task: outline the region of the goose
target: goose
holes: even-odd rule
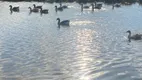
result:
[[[58,26],[62,25],[67,26],[69,26],[69,22],[71,21],[67,20],[60,21],[60,18],[57,18],[58,22]]]
[[[40,8],[40,13],[43,14],[41,13],[48,14],[48,9],[44,9]]]
[[[9,5],[10,9],[10,11],[20,12],[19,11],[19,6],[17,7],[12,7],[12,5]]]
[[[39,8],[39,9],[43,7],[41,6],[37,6],[34,4],[33,3],[34,8]]]
[[[83,4],[81,4],[81,11],[83,11]]]
[[[69,6],[63,5],[62,8],[67,9],[68,7]]]
[[[82,3],[81,6],[86,9],[90,8],[88,7],[90,6],[85,5],[85,7]]]
[[[102,3],[96,3],[95,1],[95,9],[101,9],[102,5]]]
[[[116,3],[112,6],[117,7],[121,7],[121,4],[120,3]]]
[[[61,1],[60,3],[60,7],[64,8],[65,9],[69,7],[65,5],[62,5]]]
[[[129,42],[131,42],[131,39],[136,40],[141,40],[142,38],[142,34],[136,34],[132,36],[131,35],[131,31],[129,30],[126,32],[129,33],[128,38]]]
[[[83,8],[87,9],[91,6],[86,5],[84,6],[83,7]]]
[[[91,7],[92,5],[92,11],[94,11],[94,4],[92,2]]]
[[[90,7],[86,5],[84,6],[82,3],[81,5],[81,10],[82,12],[84,7],[84,9],[88,9]]]
[[[27,7],[30,9],[30,12],[39,12],[39,9],[38,8],[34,8],[32,9],[31,7]]]
[[[63,9],[64,8],[60,7],[55,6],[56,13],[58,11],[63,11]]]

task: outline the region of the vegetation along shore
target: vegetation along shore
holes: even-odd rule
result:
[[[32,1],[45,2],[51,2],[49,3],[58,2],[73,2],[82,3],[93,2],[97,1],[98,2],[103,2],[107,4],[117,3],[128,4],[128,5],[131,4],[138,2],[138,3],[142,3],[142,0],[0,0],[3,1],[17,1],[15,2],[24,1],[28,1],[28,2]]]

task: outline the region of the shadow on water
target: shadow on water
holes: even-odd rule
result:
[[[21,11],[16,11],[10,10],[10,12],[11,16],[14,12],[19,13]]]
[[[69,25],[58,25],[58,29],[62,28],[61,27],[65,28],[69,28],[71,26]]]
[[[44,14],[45,15],[49,13],[40,13],[41,18]]]

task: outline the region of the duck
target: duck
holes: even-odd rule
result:
[[[43,7],[41,6],[37,6],[34,4],[33,3],[34,8],[39,8],[39,9]]]
[[[19,11],[19,6],[17,7],[12,7],[12,5],[9,5],[10,9],[10,11],[20,12]]]
[[[41,6],[40,11],[41,15],[43,13],[44,14],[48,14],[48,9],[42,9],[42,8]]]
[[[64,8],[60,7],[55,6],[56,13],[58,11],[63,11],[63,9]]]
[[[129,29],[126,33],[130,34],[128,36],[129,43],[130,41],[131,43],[131,39],[136,40],[141,40],[142,38],[142,34],[136,34],[131,36],[131,31]]]
[[[58,22],[58,24],[57,22],[58,26],[62,25],[65,26],[69,26],[70,20],[66,20],[60,21],[60,18],[57,18]]]
[[[38,8],[34,8],[32,9],[31,7],[27,7],[30,9],[30,12],[39,12],[39,9]]]

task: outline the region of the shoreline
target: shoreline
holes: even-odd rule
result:
[[[103,1],[96,1],[97,2],[101,2],[108,5],[111,5],[116,3],[121,3],[123,5],[131,5],[137,3],[140,5],[142,5],[142,0],[137,1],[133,1],[129,0],[124,2],[124,1],[119,2],[121,1],[120,0],[118,1],[113,2],[113,0],[111,1],[101,0]],[[53,4],[51,3],[60,3],[59,0],[58,1],[56,0],[57,1],[49,0],[48,1],[42,0],[0,0],[2,2],[38,2],[49,3]],[[77,0],[79,1],[75,0],[70,0],[68,1],[62,1],[62,3],[74,3],[74,2],[79,4],[84,3],[82,4],[90,3],[94,3],[95,1],[89,1]],[[80,1],[82,2],[79,2]]]

